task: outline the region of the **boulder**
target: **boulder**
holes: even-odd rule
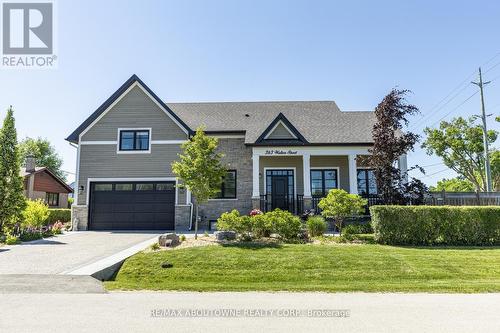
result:
[[[179,240],[179,236],[174,233],[165,233],[167,234],[160,235],[158,241],[159,245],[163,247],[172,247],[177,245],[180,243]]]
[[[236,239],[237,234],[233,231],[216,231],[214,234],[215,238],[219,241],[226,240],[232,240]]]

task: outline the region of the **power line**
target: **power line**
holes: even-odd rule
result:
[[[471,77],[475,75],[475,71],[470,74],[467,78],[462,81],[449,93],[429,110],[429,112],[421,118],[415,124],[410,127],[410,130],[414,129],[418,127],[428,119],[432,118],[436,113],[442,109],[469,87],[468,85],[459,90],[456,94],[454,94],[463,84],[469,81]],[[490,63],[500,55],[499,51],[481,66],[484,66]],[[500,62],[498,62],[488,69],[487,72],[491,70],[500,64]],[[441,105],[444,101],[448,99],[452,95],[453,95],[445,104]],[[436,111],[433,114],[434,109]]]
[[[435,172],[434,173],[422,176],[422,178],[429,177],[430,177],[437,174],[441,173],[445,171],[450,170],[449,168],[445,168],[447,169],[443,169],[439,171]]]
[[[462,106],[479,92],[477,91],[475,92],[463,101],[453,109],[447,113],[438,120],[429,126],[427,127],[433,127],[442,120],[458,109]]]

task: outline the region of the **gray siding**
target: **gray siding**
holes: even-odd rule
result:
[[[205,221],[216,220],[222,213],[236,209],[242,214],[248,214],[252,208],[251,195],[252,197],[252,148],[244,145],[244,138],[235,138],[231,139],[219,139],[218,150],[224,154],[222,162],[228,169],[232,169],[237,171],[237,200],[227,199],[214,199],[205,204],[200,207],[200,211],[202,216]]]
[[[187,134],[150,98],[138,87],[136,86],[125,96],[110,110],[86,133],[82,137],[82,141],[116,141],[118,136],[118,128],[142,128],[140,127],[152,128],[152,140],[181,140],[187,138]]]
[[[294,139],[294,138],[281,122],[278,125],[268,137],[268,139]]]
[[[310,163],[311,167],[339,167],[339,188],[349,192],[349,177],[348,160],[348,156],[311,156]]]
[[[85,204],[87,193],[87,178],[153,178],[174,177],[171,167],[171,163],[178,158],[178,155],[181,151],[180,145],[172,144],[156,144],[151,146],[151,153],[147,154],[116,154],[116,145],[81,145],[80,150],[80,158],[79,185],[85,186],[84,193],[78,195],[78,204]],[[179,191],[179,203],[185,203],[184,191]]]

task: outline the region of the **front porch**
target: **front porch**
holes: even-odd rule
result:
[[[300,215],[305,211],[313,209],[317,211],[319,201],[327,194],[330,189],[338,188],[354,194],[358,194],[364,197],[373,197],[376,193],[376,184],[373,173],[368,166],[358,157],[370,154],[367,147],[253,147],[253,183],[252,202],[253,208],[268,211],[278,208]],[[406,167],[406,156],[401,156],[398,166],[404,171]]]

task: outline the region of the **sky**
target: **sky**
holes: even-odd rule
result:
[[[155,93],[167,102],[307,100],[334,100],[342,110],[373,110],[383,97],[394,87],[411,90],[407,100],[420,108],[421,114],[411,118],[409,129],[421,134],[424,127],[438,125],[441,119],[448,120],[458,116],[469,116],[480,112],[479,94],[472,96],[479,89],[469,82],[477,79],[477,68],[482,65],[485,81],[493,80],[485,89],[485,103],[488,114],[500,115],[500,1],[216,1],[90,1],[56,0],[57,69],[34,70],[0,69],[0,118],[10,104],[14,107],[19,139],[27,137],[48,138],[64,160],[63,169],[68,172],[68,181],[73,179],[76,166],[76,149],[63,140],[125,81],[133,74],[137,74]],[[441,178],[455,176],[436,156],[429,156],[419,146],[409,155],[408,164],[426,166],[426,176],[413,171],[412,175],[431,185]],[[500,130],[500,126],[489,117],[488,127]]]

